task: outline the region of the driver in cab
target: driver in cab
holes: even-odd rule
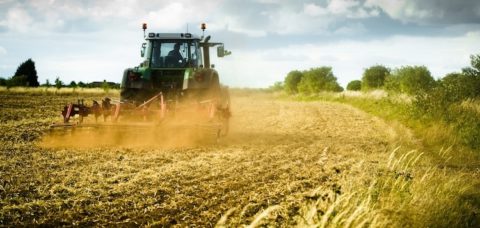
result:
[[[183,56],[181,54],[179,50],[180,50],[180,43],[176,43],[174,46],[174,49],[169,52],[168,55],[171,60],[176,64],[180,64],[183,60]]]

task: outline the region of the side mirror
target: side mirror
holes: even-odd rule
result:
[[[221,45],[217,47],[217,56],[219,57],[223,57],[231,54],[231,51],[225,50],[223,45]]]
[[[217,56],[220,57],[224,57],[225,55],[225,50],[223,45],[221,45],[217,47]]]
[[[143,43],[141,47],[141,57],[143,58],[145,56],[146,44],[147,43]]]

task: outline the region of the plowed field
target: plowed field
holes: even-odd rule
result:
[[[338,196],[352,192],[352,188],[361,187],[368,188],[373,178],[386,173],[384,166],[393,149],[399,134],[382,121],[349,106],[334,103],[281,101],[265,94],[233,94],[232,101],[231,133],[217,144],[167,145],[104,146],[93,143],[85,147],[75,147],[75,142],[61,142],[55,145],[42,144],[43,132],[51,121],[58,120],[58,112],[65,102],[75,100],[77,96],[33,95],[11,94],[2,93],[0,99],[0,123],[2,134],[0,138],[0,225],[107,225],[214,226],[218,223],[233,226],[268,223],[283,226],[298,225],[300,220],[308,214],[303,207],[310,202],[325,202],[327,208]],[[326,212],[319,205],[313,213],[321,216]]]

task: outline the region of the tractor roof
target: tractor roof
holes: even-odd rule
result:
[[[146,38],[146,40],[155,40],[168,39],[172,39],[179,40],[177,39],[194,40],[200,40],[200,37],[193,35],[189,33],[148,33],[148,35]]]

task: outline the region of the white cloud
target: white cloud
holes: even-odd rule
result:
[[[308,15],[309,16],[320,16],[325,15],[329,12],[326,9],[320,6],[315,4],[316,3],[307,3],[309,4],[304,4],[304,10],[303,8],[304,13]]]
[[[340,15],[348,14],[355,8],[361,4],[357,1],[353,0],[331,0],[328,5],[327,9],[333,14],[342,14]]]
[[[316,17],[320,16],[327,17],[336,17],[355,18],[353,19],[360,18],[377,17],[379,14],[378,10],[369,6],[360,5],[362,4],[358,1],[352,0],[330,0],[326,6],[327,7],[323,7],[314,3],[310,3],[304,4],[303,12],[309,16]]]
[[[250,37],[264,37],[267,35],[266,31],[262,30],[257,30],[247,29],[240,27],[226,26],[230,29],[227,29],[234,32],[236,32],[240,33],[245,34]]]
[[[97,20],[101,20],[111,18],[130,18],[135,16],[137,10],[139,10],[139,3],[135,0],[113,0],[109,1],[101,1],[97,4],[90,8],[88,8],[88,15],[93,17]]]
[[[144,21],[152,22],[152,28],[160,28],[170,30],[178,29],[186,25],[186,23],[191,16],[194,12],[192,9],[186,8],[182,3],[174,2],[167,5],[163,8],[155,11],[150,11],[145,17]]]
[[[363,24],[359,23],[355,23],[353,24],[348,24],[337,29],[333,32],[333,34],[338,35],[347,35],[349,36],[354,35],[358,35],[363,34],[367,32],[367,30]]]
[[[7,13],[6,12],[6,17],[5,19],[0,21],[0,25],[6,27],[11,30],[22,33],[27,32],[30,28],[31,24],[33,23],[33,19],[27,11],[23,8],[19,6],[15,6],[15,7],[9,9]]]
[[[239,13],[238,8],[228,9],[223,15],[215,17],[215,27],[228,28],[228,30],[241,33],[251,37],[258,37],[265,36],[269,34],[292,35],[319,34],[331,34],[330,28],[338,26],[340,20],[342,22],[348,19],[357,19],[362,18],[375,17],[379,15],[379,10],[371,7],[363,7],[359,2],[350,0],[333,0],[323,4],[311,2],[303,3],[296,3],[288,2],[284,4],[272,4],[268,6],[250,4],[250,7],[258,7],[258,10],[245,10],[245,14]]]
[[[7,53],[7,51],[4,47],[0,46],[0,56],[6,55]]]
[[[153,29],[167,31],[182,31],[186,28],[187,24],[191,25],[194,24],[196,25],[202,22],[207,22],[212,19],[212,10],[216,9],[217,5],[216,6],[217,1],[202,2],[186,0],[187,1],[180,1],[172,2],[168,1],[164,4],[158,7],[146,7],[143,9],[159,9],[152,11],[148,11],[145,16],[140,17],[140,21],[147,22],[152,25],[151,28]],[[150,1],[147,1],[143,4],[148,5]]]
[[[302,12],[294,12],[288,9],[280,9],[282,10],[273,11],[268,13],[268,17],[269,21],[266,29],[272,33],[281,34],[308,34],[306,33],[315,34],[319,34],[324,33],[333,19],[328,17],[313,17],[306,14]]]
[[[264,4],[279,4],[279,0],[256,0],[256,2]]]

